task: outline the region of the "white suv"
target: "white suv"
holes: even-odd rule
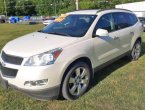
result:
[[[57,18],[53,23],[41,30],[24,36],[11,41],[5,45],[1,52],[0,63],[1,61],[1,71],[0,75],[1,77],[2,85],[6,87],[11,87],[28,94],[29,95],[39,99],[45,99],[56,98],[61,95],[66,99],[72,100],[78,98],[86,92],[94,75],[94,71],[99,68],[125,55],[130,55],[131,60],[136,60],[139,58],[141,51],[141,44],[143,33],[143,29],[142,25],[138,19],[131,11],[118,9],[110,9],[108,10],[88,10],[76,11],[68,13]]]

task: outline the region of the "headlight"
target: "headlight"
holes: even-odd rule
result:
[[[62,51],[62,49],[61,48],[57,48],[55,49],[54,49],[50,51],[40,54],[32,56],[28,59],[24,65],[25,66],[43,66],[53,64]]]

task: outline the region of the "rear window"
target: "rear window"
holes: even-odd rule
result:
[[[138,19],[137,18],[134,14],[128,13],[126,13],[126,16],[128,16],[129,20],[128,20],[130,24],[130,26],[131,26],[137,23]]]
[[[133,25],[137,23],[138,19],[137,18],[134,14],[121,12],[116,12],[118,13],[113,13],[113,14],[115,25],[116,30],[122,29]]]

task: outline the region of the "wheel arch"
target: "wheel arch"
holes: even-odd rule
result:
[[[140,41],[141,44],[142,42],[142,38],[140,37],[138,37],[136,41]]]
[[[142,42],[142,38],[140,36],[136,38],[131,45],[131,51],[133,47],[136,42],[136,41],[140,41],[141,44]]]
[[[87,63],[90,69],[91,73],[91,77],[93,78],[94,74],[93,66],[91,60],[87,57],[82,57],[78,58],[73,61],[67,66],[61,79],[60,90],[60,97],[62,95],[61,92],[62,87],[63,83],[64,80],[67,74],[67,73],[72,66],[76,63],[80,61]]]
[[[62,79],[63,81],[64,78],[63,77],[66,77],[64,76],[68,73],[67,72],[71,67],[73,65],[77,62],[81,61],[87,63],[91,71],[92,76],[93,74],[93,66],[91,60],[87,57],[82,57],[78,58],[71,62],[66,68],[64,72]]]

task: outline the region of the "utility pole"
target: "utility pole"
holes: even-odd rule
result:
[[[106,0],[105,0],[105,9],[107,4],[106,3],[107,3]]]
[[[54,9],[55,17],[57,15],[56,12],[56,0],[54,0]]]
[[[7,17],[7,10],[6,1],[4,0],[4,4],[6,17]]]
[[[79,0],[76,0],[76,10],[79,10]]]

